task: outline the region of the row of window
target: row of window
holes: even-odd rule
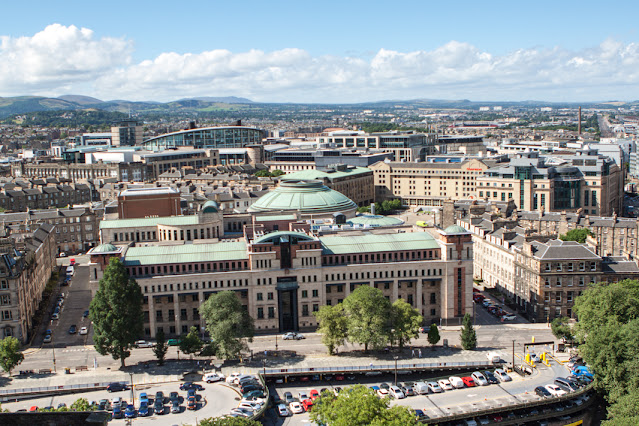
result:
[[[552,268],[554,265],[556,272],[563,272],[564,268],[564,263],[557,263],[549,262],[544,264],[544,272],[552,272]],[[596,262],[579,262],[578,269],[580,271],[585,271],[588,266],[590,271],[597,271],[597,266]],[[571,272],[575,271],[575,263],[569,261],[565,266],[567,272]]]

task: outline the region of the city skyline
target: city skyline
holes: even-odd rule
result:
[[[5,5],[5,15],[19,17],[4,23],[0,35],[0,96],[81,94],[106,100],[167,101],[196,96],[238,96],[260,102],[349,103],[407,99],[469,99],[475,101],[522,101],[577,102],[639,99],[639,45],[632,18],[639,7],[632,2],[612,8],[601,8],[596,2],[539,2],[525,9],[495,1],[489,8],[464,1],[449,5],[402,1],[387,9],[356,1],[344,5],[334,2],[301,6],[290,1],[267,5],[249,1],[241,6],[192,2],[176,10],[170,3],[137,2],[131,5],[116,1],[104,6],[72,2],[62,6],[39,2],[29,10],[18,4]]]

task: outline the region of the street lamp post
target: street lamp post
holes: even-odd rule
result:
[[[514,371],[515,359],[515,340],[513,340],[512,355],[512,367]]]
[[[276,333],[275,338],[275,349],[277,352],[278,348],[278,336]]]
[[[265,373],[266,359],[263,359],[263,378],[265,378]]]
[[[394,383],[396,387],[397,384],[397,366],[398,356],[394,356],[395,366],[395,378]]]
[[[131,392],[132,403],[135,407],[135,394],[134,389],[133,374],[132,372],[128,373],[130,374]]]

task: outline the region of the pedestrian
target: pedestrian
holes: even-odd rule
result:
[[[422,352],[420,347],[419,352],[419,358],[422,358]]]
[[[413,348],[411,351],[411,357],[414,357],[415,355],[415,351]]]

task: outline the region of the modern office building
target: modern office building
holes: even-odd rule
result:
[[[111,127],[111,145],[116,147],[121,146],[133,146],[140,145],[143,140],[143,128],[137,120],[122,120]]]
[[[226,126],[224,127],[213,127],[188,129],[157,136],[149,139],[144,142],[145,148],[152,151],[157,151],[172,148],[186,147],[187,146],[199,149],[242,148],[252,145],[260,145],[264,136],[264,132],[256,128],[241,126]]]
[[[569,211],[575,212],[583,207],[585,214],[606,216],[622,212],[623,194],[623,173],[610,158],[598,154],[587,146],[573,153],[554,153],[550,156],[543,156],[536,152],[526,152],[520,153],[508,163],[500,164],[485,171],[484,175],[476,179],[477,198],[498,201],[513,199],[519,210]]]

